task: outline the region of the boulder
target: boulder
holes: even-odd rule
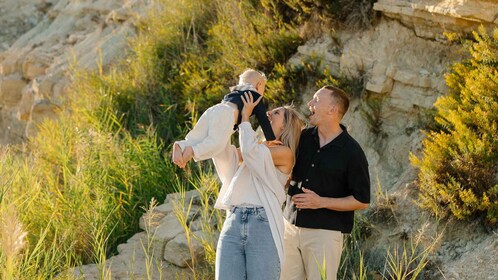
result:
[[[197,262],[202,261],[204,254],[204,249],[202,243],[202,239],[209,238],[207,234],[200,231],[196,231],[191,233],[191,235],[188,240],[185,234],[180,234],[170,241],[167,244],[164,251],[164,259],[169,262],[179,267],[187,267],[192,265],[192,258],[194,257]]]
[[[22,98],[23,89],[28,83],[18,75],[11,75],[11,76],[0,79],[0,104],[7,107],[13,107],[19,104]]]

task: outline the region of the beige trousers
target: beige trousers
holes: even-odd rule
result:
[[[285,253],[285,258],[280,279],[283,280],[319,280],[323,279],[330,280],[336,280],[343,246],[343,237],[342,232],[338,231],[297,227],[289,222],[285,221],[284,247]]]

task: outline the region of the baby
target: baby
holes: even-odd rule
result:
[[[224,149],[230,141],[232,132],[236,129],[241,120],[240,110],[244,107],[241,97],[246,92],[252,94],[254,100],[260,98],[264,93],[266,82],[266,78],[264,74],[258,71],[251,69],[246,69],[239,77],[239,85],[230,88],[231,92],[223,97],[223,101],[207,109],[202,115],[192,130],[186,136],[185,140],[177,141],[174,144],[172,157],[175,164],[184,169],[187,162],[192,158],[196,161],[212,158]],[[271,141],[275,140],[275,136],[271,127],[263,102],[259,102],[259,104],[254,108],[253,113],[258,120],[267,141]]]

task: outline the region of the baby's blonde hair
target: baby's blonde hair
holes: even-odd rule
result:
[[[299,112],[295,109],[294,105],[281,106],[284,110],[284,127],[279,139],[285,146],[289,147],[294,155],[296,155],[297,148],[299,143],[301,132],[304,127],[304,123],[303,118]]]
[[[265,75],[263,72],[257,71],[253,69],[248,68],[240,75],[239,76],[239,84],[251,84],[255,87],[260,81],[266,82],[267,80]]]

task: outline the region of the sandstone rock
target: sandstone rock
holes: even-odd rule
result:
[[[78,34],[70,34],[67,40],[66,39],[66,43],[73,45],[80,41],[82,41],[85,37],[84,35]]]
[[[26,0],[2,0],[0,3],[0,52],[8,49],[17,38],[35,26],[43,17],[43,12],[38,9],[36,3],[38,1]]]
[[[183,216],[187,218],[186,222],[188,224],[199,216],[200,207],[197,205],[193,205],[188,208],[188,204],[187,202],[183,205],[175,206],[174,203],[179,203],[176,201],[171,203],[167,203],[159,206],[151,213],[147,213],[143,215],[140,219],[139,223],[141,229],[146,230],[147,226],[150,226],[150,228],[155,228],[167,217],[177,217],[175,211],[181,211]]]
[[[24,87],[22,93],[22,98],[18,107],[17,115],[18,119],[23,121],[25,122],[29,121],[32,105],[34,101],[34,93],[32,88],[28,83],[28,86]]]
[[[157,240],[164,243],[164,244],[175,237],[176,236],[184,231],[182,226],[178,220],[174,215],[169,215],[165,217],[160,221],[160,225],[151,232],[152,235],[154,240]]]
[[[31,107],[30,119],[27,126],[26,125],[26,130],[25,135],[28,137],[32,137],[36,134],[37,130],[37,126],[42,123],[46,119],[55,119],[60,111],[60,107],[50,101],[51,100],[44,99],[35,101],[35,104]]]
[[[468,33],[475,29],[480,25],[491,27],[496,25],[498,22],[496,15],[498,9],[498,5],[496,2],[484,0],[470,0],[466,1],[448,0],[441,1],[431,0],[413,0],[409,1],[391,0],[380,0],[374,4],[374,10],[381,12],[386,16],[397,19],[414,29],[418,36],[432,39],[439,38],[445,40],[441,33],[448,31],[463,33]]]
[[[341,52],[340,47],[335,40],[330,37],[324,37],[312,40],[305,43],[305,45],[299,46],[296,53],[289,59],[288,63],[298,66],[301,66],[302,61],[309,62],[313,62],[313,59],[316,59],[326,61],[327,63],[321,66],[324,68],[326,67],[333,72],[337,72],[339,69],[340,58]]]
[[[32,84],[34,98],[29,97],[21,100],[19,92],[9,99],[9,108],[17,118],[15,121],[29,127],[25,132],[18,135],[18,142],[28,134],[33,135],[37,124],[26,123],[32,119],[37,120],[39,116],[31,117],[26,109],[36,104],[27,105],[26,102],[36,102],[41,99],[46,99],[58,106],[63,104],[68,83],[64,76],[70,65],[77,61],[78,67],[89,69],[95,69],[100,65],[104,69],[124,53],[128,46],[129,38],[134,36],[136,31],[134,25],[137,21],[136,17],[144,15],[149,3],[133,0],[120,1],[88,0],[77,1],[57,0],[44,1],[20,0],[6,0],[0,2],[0,44],[0,52],[4,51],[0,60],[0,81],[5,76],[21,74],[27,81],[38,80]],[[5,127],[0,127],[0,134],[5,131]],[[15,36],[8,35],[11,31]],[[51,110],[44,110],[50,114]],[[35,108],[37,112],[43,111]],[[104,22],[108,17],[108,23]]]
[[[0,79],[0,104],[4,106],[11,107],[18,105],[22,98],[22,94],[23,88],[27,85],[26,81],[19,77],[19,75],[11,75],[11,76]]]
[[[191,279],[192,272],[184,263],[190,263],[191,258],[187,240],[184,232],[176,217],[173,213],[168,213],[164,212],[168,204],[163,204],[154,208],[154,214],[167,215],[159,221],[159,225],[154,228],[148,228],[147,231],[138,233],[133,236],[125,243],[118,245],[117,249],[119,254],[112,257],[104,261],[98,265],[94,264],[86,265],[66,271],[58,276],[72,275],[86,279],[100,279],[103,273],[110,279]],[[192,245],[193,251],[199,263],[202,261],[204,251],[202,245],[203,239],[215,246],[218,238],[218,232],[207,234],[195,230],[191,235]],[[195,196],[195,192],[190,192],[187,196],[191,197]],[[170,198],[179,197],[179,194],[171,194]],[[169,246],[167,252],[165,247]],[[187,212],[184,215],[188,218]]]
[[[393,86],[393,80],[388,78],[384,76],[379,76],[375,78],[377,79],[368,82],[365,87],[366,90],[378,93],[385,93],[390,92]]]
[[[24,61],[23,65],[22,66],[23,71],[23,75],[26,79],[31,80],[39,76],[44,75],[47,68],[47,66],[39,62],[33,61]]]
[[[439,95],[433,92],[429,92],[425,89],[418,87],[396,83],[394,86],[388,101],[391,106],[397,109],[402,111],[409,112],[417,106],[428,109],[433,107],[433,105]]]
[[[130,17],[129,10],[125,9],[118,9],[110,12],[107,16],[105,20],[106,23],[109,24],[123,22],[127,20]]]
[[[67,88],[69,84],[69,82],[66,78],[62,77],[60,77],[57,82],[53,85],[51,98],[55,104],[62,105],[66,99],[65,97],[67,92]]]
[[[37,99],[46,99],[51,98],[53,90],[53,87],[55,82],[51,79],[45,78],[47,77],[40,77],[38,78],[33,80],[31,84],[32,90],[34,94]]]
[[[184,200],[186,205],[192,200],[192,204],[195,205],[200,205],[200,194],[198,190],[193,190],[185,192],[184,198],[181,197],[183,196],[179,193],[168,194],[166,198],[165,203],[167,204],[175,202],[180,202],[178,201]]]
[[[155,258],[157,260],[161,260],[163,255],[165,243],[154,239],[153,232],[141,232],[136,234],[125,243],[118,245],[118,251],[120,255],[123,259],[144,259],[147,257]]]
[[[192,264],[192,255],[195,256],[197,262],[201,261],[203,256],[204,250],[201,242],[202,238],[208,238],[207,234],[206,234],[201,231],[197,231],[192,233],[190,237],[190,243],[187,239],[186,234],[180,234],[166,244],[164,255],[164,259],[169,262],[177,266],[182,267],[187,267]]]
[[[154,211],[151,213],[148,212],[143,215],[142,216],[139,221],[139,227],[143,230],[148,230],[154,228],[158,226],[160,221],[166,216],[165,214],[157,211]]]
[[[98,265],[94,264],[86,265],[66,271],[65,274],[80,277],[84,277],[84,279],[101,279],[102,274],[107,275],[105,279],[172,279],[178,279],[177,275],[190,275],[190,269],[184,270],[171,265],[162,259],[162,255],[157,254],[154,250],[156,250],[155,244],[151,244],[151,246],[147,246],[148,236],[143,232],[135,235],[124,244],[118,246],[119,255],[114,256],[106,260],[105,263]]]
[[[166,215],[172,212],[173,210],[173,204],[171,203],[164,203],[166,204],[162,204],[156,207],[155,210],[160,213],[162,213]]]
[[[10,57],[3,60],[0,65],[0,75],[6,76],[17,72],[20,70],[18,65],[17,60],[14,59]]]
[[[367,90],[378,93],[387,93],[391,91],[393,86],[393,81],[392,77],[387,76],[387,66],[381,63],[378,63],[373,66],[373,68],[370,74],[372,77],[367,83],[365,87]]]

